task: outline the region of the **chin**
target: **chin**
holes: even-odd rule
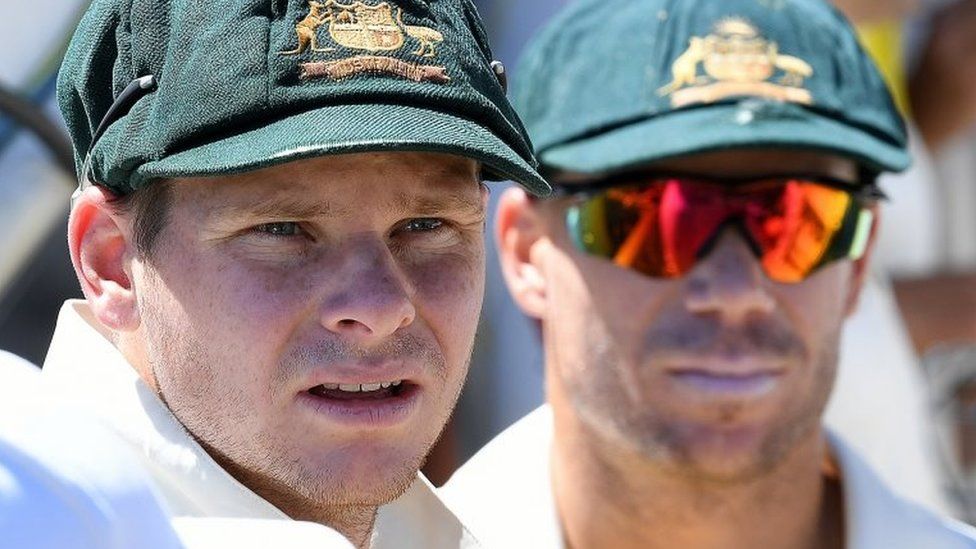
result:
[[[413,482],[416,472],[396,475],[388,475],[378,474],[371,477],[360,476],[353,478],[348,478],[338,481],[334,478],[323,479],[312,493],[306,494],[307,497],[322,506],[354,506],[377,507],[390,503],[402,495]]]
[[[377,506],[391,502],[404,493],[413,482],[422,463],[425,454],[422,449],[416,449],[360,443],[342,447],[330,452],[319,454],[303,466],[304,473],[299,472],[294,483],[305,487],[306,497],[322,505],[362,505]]]
[[[650,421],[639,426],[633,423],[627,426],[621,425],[619,442],[629,446],[634,450],[678,475],[692,478],[722,482],[740,480],[758,476],[774,467],[782,458],[784,453],[775,441],[778,437],[769,430],[770,425],[718,425],[712,422],[683,421],[679,423],[672,420],[664,426],[658,421]]]
[[[716,483],[739,483],[762,477],[777,467],[778,460],[749,451],[742,451],[721,453],[708,449],[696,449],[691,451],[677,464],[680,469],[690,476]]]
[[[669,446],[667,453],[677,468],[692,476],[717,482],[741,482],[764,476],[774,470],[784,462],[797,442],[797,431],[778,429],[771,425],[753,425],[727,426],[703,425],[676,430],[667,439]]]

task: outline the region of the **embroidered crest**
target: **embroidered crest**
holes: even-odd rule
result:
[[[445,40],[443,34],[433,28],[404,24],[402,10],[398,7],[395,13],[388,1],[372,5],[360,0],[345,4],[337,0],[316,1],[309,0],[310,13],[298,23],[295,30],[299,43],[295,49],[281,52],[281,55],[300,55],[308,51],[317,52],[334,52],[336,48],[319,48],[318,43],[319,27],[326,26],[330,37],[338,45],[349,49],[369,52],[375,55],[357,55],[332,61],[301,62],[301,79],[324,78],[338,80],[362,73],[384,73],[419,82],[425,81],[444,83],[450,81],[445,67],[420,64],[374,54],[382,52],[394,52],[403,48],[408,37],[418,42],[418,48],[410,54],[425,58],[436,57],[437,45]]]
[[[392,74],[417,82],[429,81],[439,83],[445,83],[450,81],[444,67],[414,64],[390,57],[376,56],[356,56],[350,58],[329,62],[322,62],[302,63],[300,75],[302,79],[325,77],[335,80],[346,78],[360,73],[373,72]]]
[[[375,6],[370,6],[358,1],[347,6],[331,0],[326,4],[330,19],[329,32],[335,42],[348,48],[365,50],[373,52],[398,50],[403,46],[405,38],[404,33],[394,18],[391,6],[385,2]]]
[[[711,103],[727,97],[742,95],[765,97],[782,101],[806,104],[813,103],[809,90],[803,88],[805,79],[813,76],[813,68],[800,58],[779,53],[777,42],[766,40],[751,23],[741,18],[729,18],[718,22],[713,33],[705,37],[692,37],[688,49],[677,58],[672,66],[672,82],[657,91],[662,96],[671,96],[672,106],[676,108],[695,103]],[[778,70],[783,75],[772,80]],[[706,74],[699,75],[699,64]]]
[[[326,21],[323,17],[323,10],[325,6],[319,2],[311,0],[309,1],[310,9],[310,13],[297,24],[295,30],[298,40],[298,46],[293,50],[280,52],[281,55],[298,55],[303,53],[310,48],[314,51],[322,52],[327,51],[332,51],[334,48],[319,48],[317,42],[317,34],[318,28]]]
[[[402,20],[402,9],[398,13],[398,21],[404,28],[407,34],[420,42],[420,48],[412,54],[425,57],[432,57],[436,56],[436,45],[444,40],[443,35],[434,29],[428,27],[408,25],[403,25]]]

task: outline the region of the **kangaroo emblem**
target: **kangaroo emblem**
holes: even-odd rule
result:
[[[412,37],[420,42],[420,46],[418,50],[412,53],[415,55],[425,57],[435,57],[437,44],[444,41],[444,35],[436,30],[428,27],[409,25],[404,24],[402,18],[402,8],[397,12],[397,21],[401,27],[403,27],[408,36]]]
[[[658,92],[662,96],[671,94],[686,85],[694,85],[697,81],[697,67],[704,57],[706,53],[705,43],[703,39],[698,37],[692,37],[690,41],[690,47],[672,64],[672,75],[673,79],[671,83],[661,88]]]
[[[787,73],[780,80],[782,84],[789,86],[801,86],[806,78],[813,76],[813,69],[807,62],[793,56],[779,54],[775,61],[776,67],[781,69]]]
[[[333,51],[335,48],[319,48],[317,41],[317,29],[329,19],[322,16],[322,10],[326,7],[322,3],[312,0],[309,1],[310,10],[309,14],[296,25],[295,31],[298,38],[298,44],[297,48],[293,50],[280,52],[279,55],[299,55],[310,49],[315,52],[322,52]]]

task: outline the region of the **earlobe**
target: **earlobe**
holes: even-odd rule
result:
[[[537,265],[531,261],[531,251],[542,235],[538,213],[522,189],[512,188],[505,191],[500,198],[496,220],[496,237],[502,271],[507,285],[514,300],[523,312],[532,317],[540,319],[544,317],[547,295],[545,278]]]
[[[851,281],[847,298],[846,309],[847,316],[851,316],[856,312],[862,289],[870,273],[871,260],[875,246],[878,232],[881,220],[881,214],[880,209],[876,203],[870,210],[873,216],[873,222],[871,228],[868,242],[866,246],[865,251],[861,258],[853,262],[851,274]]]
[[[139,316],[134,287],[130,275],[131,247],[120,220],[109,204],[112,195],[104,189],[92,187],[84,192],[75,203],[69,219],[68,240],[71,259],[85,296],[98,320],[109,329],[117,331],[132,331],[139,327]]]

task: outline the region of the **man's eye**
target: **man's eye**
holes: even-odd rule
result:
[[[443,221],[439,219],[429,218],[420,218],[416,219],[412,219],[403,224],[402,230],[410,232],[423,232],[432,231],[438,229],[444,225]]]
[[[259,225],[253,229],[257,232],[279,237],[288,237],[300,235],[303,232],[298,223],[292,222],[275,222]]]
[[[422,250],[442,249],[456,244],[460,236],[460,232],[454,224],[449,221],[438,218],[415,218],[404,220],[395,227],[390,236],[395,244],[405,247],[401,249]]]

